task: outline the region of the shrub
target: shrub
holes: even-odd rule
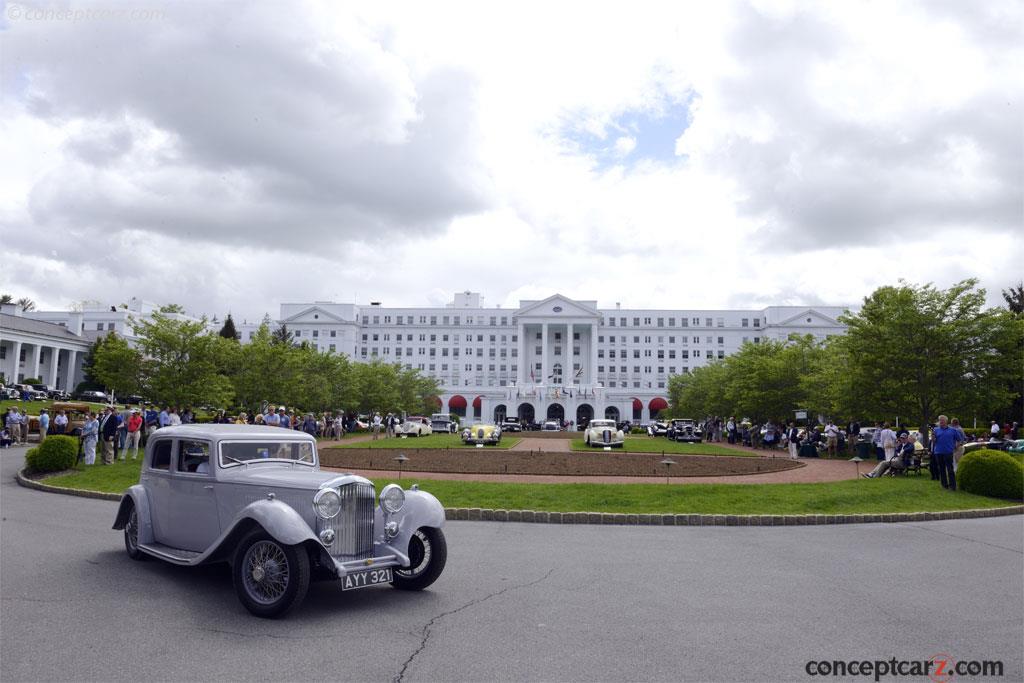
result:
[[[31,471],[40,472],[49,472],[60,471],[72,468],[76,464],[78,448],[78,440],[74,437],[58,435],[49,436],[38,446],[29,450],[26,456],[26,464]]]
[[[982,449],[965,455],[958,465],[956,477],[960,489],[967,492],[992,497],[1016,500],[1024,499],[1024,468],[1012,457],[1006,453],[989,449]]]

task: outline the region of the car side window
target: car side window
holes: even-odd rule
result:
[[[209,474],[209,465],[210,443],[206,441],[190,440],[180,440],[178,451],[177,471],[181,473],[200,474]]]
[[[170,468],[172,440],[168,439],[163,439],[156,442],[154,446],[152,461],[150,465],[151,469],[163,470],[168,471]]]

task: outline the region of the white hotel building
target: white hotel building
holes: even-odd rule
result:
[[[777,306],[747,310],[598,309],[595,301],[574,300],[557,294],[540,301],[521,301],[517,310],[483,306],[479,293],[457,293],[451,303],[439,308],[389,308],[374,302],[368,306],[324,302],[281,304],[279,323],[285,325],[298,342],[307,341],[320,350],[343,353],[360,362],[378,359],[418,369],[441,382],[441,411],[487,420],[499,420],[508,415],[539,422],[553,417],[577,422],[597,416],[644,423],[667,405],[668,377],[687,372],[737,351],[743,343],[787,338],[790,333],[811,334],[819,338],[846,332],[837,319],[846,307]],[[247,324],[237,326],[245,343],[258,326]]]

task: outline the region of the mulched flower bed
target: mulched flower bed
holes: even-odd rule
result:
[[[781,471],[802,466],[799,462],[781,458],[769,459],[748,457],[671,455],[676,464],[668,467],[660,462],[664,457],[659,453],[580,452],[561,453],[530,451],[507,451],[487,447],[480,449],[423,449],[404,451],[409,459],[402,467],[408,471],[451,473],[609,476],[666,476],[666,472],[674,477],[743,475]],[[396,471],[399,465],[394,459],[402,449],[325,448],[320,451],[321,465],[342,469]]]

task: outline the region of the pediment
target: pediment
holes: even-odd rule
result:
[[[521,301],[519,310],[515,314],[516,318],[535,317],[556,319],[560,318],[577,318],[581,317],[594,318],[600,318],[600,314],[596,308],[596,302],[582,301],[577,301],[556,293],[555,295],[539,301]]]
[[[283,324],[308,324],[331,323],[345,323],[346,321],[318,306],[312,306],[280,321]]]
[[[823,326],[834,326],[839,324],[837,320],[812,308],[808,308],[786,319],[775,324],[779,326],[793,326],[797,327],[802,326],[812,327]]]

